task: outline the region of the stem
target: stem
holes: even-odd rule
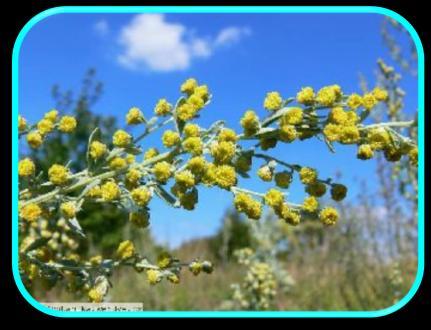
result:
[[[384,127],[401,127],[399,128],[407,127],[411,127],[415,126],[416,122],[413,120],[409,121],[406,121],[390,122],[383,123],[373,124],[368,125],[361,128],[360,129],[362,130],[375,128]]]
[[[264,154],[257,153],[253,154],[254,157],[264,159],[268,161],[270,161],[272,160],[284,166],[290,168],[288,169],[294,170],[296,169],[298,165],[295,165],[289,164],[283,161],[271,156]]]

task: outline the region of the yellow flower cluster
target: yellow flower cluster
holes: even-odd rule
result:
[[[130,240],[126,240],[126,241],[121,242],[118,247],[116,253],[117,253],[117,257],[122,260],[128,259],[134,256],[135,252],[135,248],[134,244]]]
[[[166,183],[168,180],[172,175],[172,165],[166,161],[162,161],[157,163],[153,166],[153,173],[156,179],[157,180],[162,183]]]
[[[260,127],[259,117],[258,117],[254,111],[250,110],[249,110],[244,113],[244,114],[240,121],[240,123],[244,130],[244,134],[247,136],[253,135],[259,131]]]
[[[281,127],[285,125],[296,125],[301,124],[301,123],[303,119],[303,111],[301,108],[297,107],[292,107],[294,108],[290,108],[281,118],[280,121],[280,125]]]
[[[112,158],[109,163],[109,167],[113,170],[119,170],[123,169],[127,167],[127,163],[126,159],[122,158],[117,156],[117,157]]]
[[[193,155],[201,155],[203,151],[203,145],[202,141],[200,137],[188,137],[182,142],[182,146],[185,151]]]
[[[149,222],[150,217],[148,212],[144,211],[138,213],[136,212],[131,212],[129,215],[129,221],[134,225],[139,228],[144,228],[148,227],[150,223]]]
[[[105,155],[107,151],[107,146],[104,144],[98,141],[94,141],[90,144],[89,153],[92,159],[99,159]]]
[[[142,187],[136,188],[131,191],[131,196],[133,200],[138,206],[142,207],[147,206],[151,198],[151,193],[148,188],[147,188],[143,186]]]
[[[60,119],[58,129],[62,132],[66,133],[70,133],[74,131],[77,126],[77,122],[75,118],[71,116],[64,116]]]
[[[132,136],[123,130],[118,130],[114,133],[112,143],[113,141],[114,146],[119,147],[126,147],[130,145],[132,141]]]
[[[228,141],[221,141],[219,142],[214,142],[211,146],[211,154],[214,158],[214,162],[218,164],[224,164],[228,163],[232,160],[234,156],[236,151],[236,147],[235,143]]]
[[[337,223],[339,216],[337,210],[331,207],[327,207],[323,209],[322,209],[319,214],[319,218],[322,223],[329,226],[334,225]]]
[[[332,85],[330,86],[326,86],[320,89],[317,94],[316,99],[316,101],[320,104],[324,106],[332,106],[336,103],[340,101],[342,96],[342,92],[340,86],[338,85]]]
[[[20,177],[24,177],[33,176],[35,173],[36,168],[34,162],[29,158],[24,158],[23,160],[19,161],[18,166],[18,174]]]
[[[235,195],[234,201],[234,205],[236,209],[240,212],[245,213],[249,218],[258,220],[261,216],[262,212],[262,206],[260,202],[255,200],[249,195],[245,193],[240,192]]]
[[[180,136],[177,132],[170,130],[166,130],[163,135],[162,138],[163,145],[168,148],[170,148],[176,145],[180,142]]]
[[[313,88],[309,87],[304,87],[297,93],[296,98],[297,102],[306,105],[310,105],[314,103],[315,98],[315,94]]]
[[[155,107],[154,112],[157,116],[166,116],[170,114],[172,110],[172,105],[165,99],[160,99],[157,103]]]
[[[193,119],[204,106],[205,106],[209,99],[210,96],[207,85],[199,85],[195,79],[187,79],[182,85],[180,91],[188,95],[184,102],[177,107],[176,112],[178,118],[182,121],[187,121]]]
[[[62,165],[56,164],[54,164],[49,168],[48,173],[49,178],[50,182],[56,185],[62,185],[68,182],[70,172],[68,168]]]
[[[267,94],[263,104],[264,108],[268,110],[273,111],[279,110],[282,106],[283,102],[283,100],[281,96],[278,92],[269,92]]]
[[[29,222],[33,222],[37,220],[41,215],[42,213],[42,209],[36,204],[32,203],[21,207],[20,206],[19,216],[23,219]]]
[[[69,202],[65,202],[61,204],[60,209],[65,218],[71,219],[69,218],[74,218],[76,214],[76,205],[74,202],[70,201]]]
[[[178,185],[185,188],[192,188],[195,184],[195,178],[193,174],[190,170],[184,170],[175,174],[175,180]]]
[[[137,125],[142,123],[146,121],[142,112],[139,108],[135,107],[132,107],[128,112],[126,115],[126,121],[128,125]]]
[[[121,194],[121,191],[118,185],[113,181],[107,181],[107,182],[103,184],[100,188],[100,194],[101,196],[104,201],[112,201],[120,198]]]

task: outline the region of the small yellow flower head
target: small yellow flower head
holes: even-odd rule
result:
[[[187,102],[178,107],[177,110],[177,117],[182,121],[187,121],[193,119],[197,113],[197,109],[191,104]]]
[[[365,160],[371,159],[374,155],[374,152],[370,144],[363,144],[358,147],[357,156],[358,159]]]
[[[234,130],[227,128],[225,128],[221,130],[218,136],[218,142],[224,142],[222,141],[236,143],[238,139],[238,138]]]
[[[391,144],[391,138],[388,132],[383,128],[377,128],[369,131],[368,130],[367,138],[370,145],[373,150],[380,150],[384,149]]]
[[[323,196],[326,192],[326,185],[323,183],[317,181],[307,185],[305,189],[307,193],[311,195],[312,196],[319,197]]]
[[[303,88],[297,93],[296,98],[297,102],[306,105],[310,105],[314,103],[315,94],[313,88],[309,87],[304,87],[306,88]]]
[[[87,192],[87,196],[91,198],[97,198],[101,197],[102,193],[101,188],[100,186],[94,186]]]
[[[269,137],[270,138],[261,138],[260,141],[260,146],[262,150],[267,150],[276,147],[277,141],[277,140],[278,139]]]
[[[262,166],[258,169],[257,174],[261,180],[265,181],[266,182],[270,182],[273,178],[273,170],[267,165],[263,165],[265,166]]]
[[[90,145],[89,153],[91,158],[96,159],[98,159],[102,157],[106,154],[107,150],[107,146],[104,144],[98,141],[93,141]]]
[[[281,172],[276,173],[274,177],[276,185],[281,188],[288,188],[292,180],[292,175],[289,173],[285,171]]]
[[[190,263],[189,268],[193,275],[197,276],[202,270],[202,263],[197,261],[193,261],[195,262]]]
[[[126,121],[128,125],[137,125],[142,123],[146,121],[142,112],[139,108],[135,107],[131,107],[133,108],[130,108],[126,116]]]
[[[57,121],[58,117],[58,113],[60,113],[55,109],[50,110],[49,112],[45,113],[44,118],[51,121],[53,123],[55,123]]]
[[[271,111],[275,111],[280,109],[282,105],[283,101],[282,97],[281,96],[278,92],[269,92],[267,94],[263,104],[264,108]]]
[[[178,284],[180,281],[179,277],[175,274],[170,274],[170,276],[169,274],[167,278],[168,280],[168,281],[174,284]]]
[[[39,148],[43,142],[43,139],[41,134],[37,131],[32,131],[27,134],[27,142],[29,145],[31,147],[35,149]]]
[[[339,216],[337,210],[331,207],[327,207],[323,209],[322,209],[320,213],[319,214],[319,218],[322,223],[329,226],[334,225],[335,225],[338,220]]]
[[[217,181],[217,176],[216,172],[217,166],[214,164],[209,162],[206,167],[205,170],[204,174],[202,178],[202,181],[205,185],[210,186],[214,185]]]
[[[197,111],[201,109],[205,106],[205,102],[203,98],[199,95],[195,93],[191,95],[190,95],[188,99],[187,98],[187,103],[193,106]]]
[[[196,87],[193,93],[201,98],[205,102],[207,102],[209,100],[210,94],[207,85],[200,85]]]
[[[160,282],[162,278],[161,275],[160,271],[153,269],[148,269],[146,272],[147,280],[149,284],[154,285]]]
[[[280,121],[280,126],[287,125],[297,125],[301,123],[303,119],[303,111],[301,108],[297,107],[293,107],[288,110],[282,117]]]
[[[131,154],[127,154],[125,158],[126,161],[129,165],[134,163],[135,161],[135,155]]]
[[[74,131],[77,125],[77,122],[75,118],[71,116],[63,116],[60,120],[58,128],[61,132],[68,133],[70,133]]]
[[[294,126],[292,125],[282,125],[279,130],[278,135],[279,139],[284,142],[288,142],[289,143],[294,141],[297,137],[297,132]]]
[[[51,120],[45,119],[43,119],[39,121],[37,125],[37,128],[40,134],[43,136],[51,132],[54,128],[54,124]]]
[[[347,118],[345,124],[348,125],[353,125],[357,124],[360,120],[360,119],[356,112],[352,111],[348,111],[346,112]]]
[[[20,115],[18,117],[18,129],[20,132],[25,130],[27,127],[27,123],[25,118]]]
[[[350,95],[347,100],[347,105],[350,109],[355,110],[359,107],[363,105],[363,100],[361,96],[358,94],[354,93]]]
[[[182,193],[179,197],[180,203],[183,208],[187,210],[192,210],[194,209],[196,204],[198,201],[198,193],[196,189],[190,190],[192,191]]]
[[[418,165],[418,149],[417,147],[412,147],[408,153],[408,155],[410,162],[411,165],[416,166]]]
[[[153,173],[155,177],[158,181],[165,184],[172,175],[172,165],[166,161],[162,161],[157,163],[153,166]]]
[[[176,145],[180,142],[180,137],[178,133],[171,130],[166,130],[163,135],[162,137],[162,141],[165,147],[170,148]]]
[[[371,92],[377,101],[387,101],[388,97],[388,92],[381,88],[377,87],[375,88],[374,88],[372,92]]]
[[[106,201],[112,201],[118,199],[121,195],[121,191],[118,185],[113,181],[108,181],[101,186],[101,197]]]
[[[196,156],[191,158],[190,158],[187,163],[187,169],[191,171],[195,176],[198,175],[203,175],[206,169],[207,162],[206,161],[204,157],[200,156]]]
[[[229,189],[237,183],[237,179],[235,169],[234,167],[227,165],[220,165],[215,168],[215,180],[218,186],[225,189]]]
[[[329,124],[326,125],[323,130],[323,133],[328,141],[333,142],[340,140],[340,137],[343,131],[343,126],[341,125],[329,123]]]
[[[318,174],[316,170],[309,167],[302,167],[299,173],[301,182],[304,184],[308,184],[313,183],[317,180]]]
[[[35,170],[36,170],[34,162],[29,158],[26,158],[20,161],[19,160],[18,169],[18,173],[20,177],[25,177],[32,176],[35,174]]]
[[[347,192],[347,187],[341,184],[333,184],[331,188],[331,196],[334,201],[339,201],[343,200],[346,196]]]
[[[248,136],[251,135],[255,134],[260,129],[260,125],[259,118],[254,111],[250,110],[249,110],[244,113],[244,114],[240,121],[240,123],[244,130],[244,134]]]
[[[262,212],[262,207],[261,203],[255,200],[249,195],[245,193],[239,192],[241,193],[236,194],[234,200],[234,205],[236,209],[240,212],[245,213],[250,219],[254,219],[256,220],[260,219]]]
[[[319,204],[317,199],[313,196],[309,196],[304,199],[304,200],[302,208],[306,211],[311,213],[316,211],[318,208]]]
[[[127,162],[124,158],[118,157],[114,157],[109,163],[109,165],[110,169],[115,170],[119,170],[123,169],[127,167]]]
[[[335,107],[333,108],[332,108],[328,116],[328,118],[329,122],[334,124],[341,125],[347,122],[348,116],[346,112],[344,111],[342,107]]]
[[[144,160],[146,160],[156,157],[158,154],[159,156],[159,151],[155,148],[151,148],[147,150],[144,154]]]
[[[132,140],[132,138],[130,134],[123,130],[118,130],[114,133],[113,138],[113,144],[117,147],[126,147],[131,144]]]
[[[160,99],[157,103],[155,107],[154,111],[157,116],[166,116],[170,114],[172,110],[172,105],[165,99]]]
[[[143,187],[136,188],[131,191],[131,196],[134,202],[140,207],[147,206],[151,198],[151,192],[146,187],[142,186]]]
[[[201,155],[203,151],[203,145],[202,141],[200,137],[188,137],[182,142],[182,146],[185,151],[193,155]]]
[[[252,158],[250,155],[244,154],[240,154],[240,155],[235,161],[235,168],[240,172],[246,173],[247,172],[251,170],[252,162]]]
[[[276,210],[280,208],[284,201],[284,196],[282,192],[276,189],[272,188],[267,191],[267,192],[264,197],[264,200],[267,205]]]
[[[364,94],[362,100],[363,98],[363,105],[365,109],[369,110],[373,108],[377,103],[378,102],[374,95],[371,93],[366,93],[368,94]]]
[[[20,208],[19,215],[21,218],[31,223],[35,221],[42,215],[42,211],[40,207],[36,204],[32,203],[27,205]]]
[[[396,148],[392,147],[384,150],[384,156],[387,161],[392,162],[396,162],[400,160],[402,156],[402,151]]]
[[[100,265],[102,263],[103,259],[101,255],[97,255],[92,257],[89,259],[89,262],[93,265]]]
[[[137,212],[133,212],[129,214],[129,221],[134,225],[139,228],[144,228],[148,227],[150,223],[149,220],[150,216],[148,212],[144,211],[138,213]]]
[[[353,125],[349,125],[347,126],[343,126],[340,135],[339,139],[340,143],[347,144],[354,144],[358,142],[360,138],[360,133],[358,127],[357,127]]]
[[[119,259],[123,260],[128,259],[134,256],[135,252],[135,248],[134,244],[130,240],[126,240],[126,241],[121,242],[118,247],[116,253]]]
[[[175,174],[175,179],[177,184],[186,188],[190,188],[194,186],[195,184],[195,178],[191,171],[189,170],[184,170]]]
[[[62,165],[56,164],[54,164],[49,168],[48,173],[49,178],[50,182],[51,182],[56,185],[61,185],[65,184],[68,180],[70,174],[69,169]]]
[[[282,219],[288,224],[295,226],[299,224],[301,220],[300,214],[292,208],[291,209],[287,203],[282,203],[276,210],[277,215]]]
[[[75,203],[71,201],[67,202],[65,202],[61,204],[60,209],[64,217],[68,219],[73,218],[76,216],[76,212],[77,212]]]
[[[96,303],[101,303],[103,300],[104,296],[102,292],[96,288],[93,288],[88,291],[88,297],[91,302]]]
[[[231,161],[235,154],[236,150],[236,145],[232,142],[222,141],[220,142],[214,142],[211,146],[210,150],[213,157],[216,163],[223,164],[228,163]]]
[[[127,182],[134,185],[137,184],[142,177],[142,172],[141,172],[135,168],[130,168],[126,174],[126,178]]]
[[[193,78],[189,78],[182,84],[180,88],[181,92],[190,95],[194,92],[195,89],[198,85],[197,80]]]
[[[329,106],[327,107],[334,105],[340,98],[342,94],[340,87],[337,85],[334,85],[330,86],[326,86],[320,89],[317,94],[316,101],[322,105],[325,106]]]
[[[200,135],[200,128],[198,125],[190,123],[189,123],[184,126],[183,132],[186,138],[191,137],[199,137]]]
[[[157,256],[157,266],[160,268],[166,268],[170,266],[173,260],[169,253],[165,252],[163,252]]]

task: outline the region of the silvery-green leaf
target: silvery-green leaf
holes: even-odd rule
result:
[[[69,227],[72,231],[73,232],[84,238],[86,237],[76,217],[69,219],[67,219],[67,223]]]
[[[158,185],[154,187],[154,189],[155,193],[163,200],[167,203],[173,207],[179,207],[179,203],[175,197],[167,192],[164,188],[159,185]]]
[[[26,248],[24,252],[26,253],[30,251],[34,250],[46,245],[50,238],[38,238]]]
[[[124,151],[127,153],[134,155],[138,155],[142,153],[142,149],[140,147],[136,146],[131,146],[124,148]]]
[[[276,111],[275,113],[268,117],[262,122],[262,126],[265,127],[269,126],[271,124],[280,118],[287,112],[291,109],[293,108],[291,107],[285,107],[281,109]]]

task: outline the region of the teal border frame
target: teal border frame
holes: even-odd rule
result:
[[[424,128],[424,53],[422,44],[418,34],[411,24],[404,17],[393,11],[382,7],[366,6],[268,6],[262,7],[252,6],[119,6],[67,6],[52,8],[39,13],[27,22],[20,32],[15,42],[12,57],[12,197],[12,266],[14,280],[20,292],[30,305],[42,312],[52,316],[63,317],[273,317],[344,317],[378,317],[387,315],[400,309],[410,301],[417,291],[423,278],[424,268]],[[80,13],[84,14],[103,13],[145,13],[221,13],[225,14],[234,13],[279,13],[288,14],[303,13],[312,14],[316,13],[339,14],[379,14],[391,17],[400,23],[410,34],[416,46],[418,55],[418,125],[419,169],[418,173],[419,191],[418,214],[418,267],[414,283],[406,295],[395,304],[387,308],[373,311],[177,311],[99,312],[95,311],[75,312],[58,311],[44,306],[31,296],[24,286],[18,271],[18,176],[17,172],[18,156],[18,88],[19,56],[22,43],[29,30],[36,24],[50,16],[58,14],[69,14]]]

